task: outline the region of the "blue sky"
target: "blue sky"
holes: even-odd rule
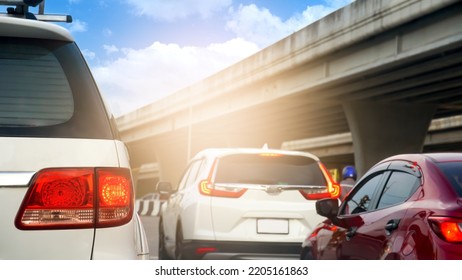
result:
[[[45,12],[55,14],[70,14],[73,18],[73,24],[60,24],[71,31],[84,55],[104,96],[115,116],[119,116],[132,111],[200,80],[229,66],[287,36],[314,21],[350,3],[353,0],[153,0],[45,0]]]

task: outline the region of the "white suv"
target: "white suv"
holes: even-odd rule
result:
[[[266,149],[227,148],[229,149],[207,149],[197,154],[190,162],[177,188],[162,206],[159,225],[159,259],[265,259],[269,258],[284,259],[298,259],[302,242],[311,229],[324,219],[316,214],[315,201],[322,198],[339,196],[340,186],[333,181],[329,173],[316,156],[308,153]],[[163,192],[172,192],[170,183],[159,183],[158,188]]]
[[[0,1],[2,5],[14,5],[7,13],[0,16],[0,204],[1,211],[0,220],[0,259],[149,259],[149,253],[144,229],[134,209],[134,189],[126,146],[119,140],[115,125],[103,102],[96,85],[82,55],[68,31],[58,25],[31,19],[23,13],[29,8],[21,1]]]

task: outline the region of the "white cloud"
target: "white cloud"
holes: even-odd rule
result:
[[[243,39],[254,42],[263,48],[285,37],[334,11],[339,8],[353,1],[349,0],[331,0],[326,1],[327,5],[323,5],[307,6],[305,10],[300,14],[296,14],[285,21],[281,20],[278,16],[274,15],[266,8],[260,8],[253,4],[247,5],[240,5],[237,10],[230,8],[228,13],[231,18],[227,23],[227,28]]]
[[[281,38],[286,34],[288,29],[284,24],[279,17],[272,15],[268,9],[264,8],[260,9],[256,5],[252,4],[246,6],[240,5],[237,11],[230,9],[229,13],[232,19],[227,22],[227,27],[237,35],[237,36],[246,40],[251,40],[261,46],[265,46],[272,42],[277,38]]]
[[[95,53],[87,49],[83,49],[82,52],[83,55],[87,61],[91,61],[91,60],[95,59],[96,55]]]
[[[232,4],[232,0],[193,0],[195,1],[187,0],[126,0],[124,1],[135,8],[134,13],[138,15],[143,15],[151,17],[157,20],[166,21],[171,21],[188,17],[188,16],[199,15],[204,18],[209,17],[214,12],[230,6]]]
[[[78,20],[73,20],[73,22],[71,23],[69,28],[70,32],[74,33],[79,32],[83,32],[87,31],[87,23],[79,20],[77,19]]]
[[[248,56],[258,51],[259,49],[257,45],[253,43],[246,41],[241,38],[236,38],[224,43],[220,44],[216,43],[214,44],[210,44],[207,49],[218,54],[222,54],[224,56],[234,57],[239,58],[243,58]]]
[[[107,52],[105,53],[109,55],[115,53],[116,53],[120,50],[114,45],[103,45],[103,49]]]
[[[92,70],[102,92],[116,116],[132,111],[200,80],[258,51],[258,47],[254,44],[240,39],[234,39],[221,44],[212,44],[205,48],[194,47],[190,46],[182,47],[176,44],[164,44],[157,42],[142,50],[123,49],[124,56],[103,66],[94,67]]]

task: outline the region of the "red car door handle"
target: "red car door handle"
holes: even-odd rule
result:
[[[392,231],[393,231],[398,228],[400,220],[401,219],[393,219],[389,221],[388,221],[385,227],[385,228],[387,235],[390,235]]]

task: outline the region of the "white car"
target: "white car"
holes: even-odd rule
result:
[[[293,259],[298,259],[301,245],[307,234],[324,218],[316,214],[315,203],[319,198],[338,197],[340,192],[340,186],[333,181],[330,174],[316,156],[301,152],[265,149],[230,148],[226,149],[206,149],[196,155],[190,162],[176,190],[172,191],[171,183],[159,183],[159,191],[164,192],[172,192],[168,200],[162,205],[159,226],[159,259],[165,259]]]
[[[149,259],[149,252],[144,229],[134,209],[134,189],[127,150],[123,142],[119,140],[115,124],[103,102],[94,80],[81,53],[69,32],[58,25],[33,19],[20,13],[29,9],[22,1],[0,1],[0,5],[12,5],[9,14],[0,15],[0,206],[1,210],[0,221],[0,259],[16,260],[21,259],[76,259],[80,260],[99,259]]]

